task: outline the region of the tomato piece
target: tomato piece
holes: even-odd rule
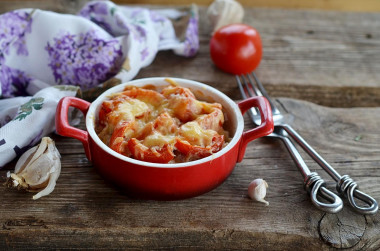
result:
[[[178,127],[174,119],[166,112],[162,113],[153,121],[153,128],[157,131],[164,135],[165,135],[172,133],[176,133],[174,132],[178,131]]]
[[[175,120],[166,112],[160,114],[155,120],[146,124],[135,136],[136,139],[141,140],[145,138],[149,135],[156,131],[162,134],[162,135],[166,135],[177,132],[178,130],[178,126]]]
[[[178,95],[189,98],[195,99],[195,97],[193,93],[192,93],[190,89],[178,86],[169,86],[165,88],[160,92],[164,95],[164,97],[168,98],[172,95]]]
[[[155,149],[157,148],[149,148],[144,145],[137,140],[136,138],[133,138],[128,141],[128,147],[131,153],[134,158],[143,161],[157,163],[167,163],[174,158],[174,155],[172,146],[168,144],[166,144],[161,148]]]
[[[140,140],[144,139],[153,132],[154,129],[153,122],[150,122],[148,123],[141,129],[140,130],[135,136],[136,139]]]
[[[124,121],[114,129],[113,133],[112,133],[109,145],[110,148],[115,151],[119,153],[122,153],[123,151],[122,143],[124,142],[124,136],[127,131],[128,130],[132,128],[133,124],[133,122],[129,121]]]
[[[226,72],[238,75],[250,73],[258,67],[262,57],[262,45],[259,33],[253,27],[243,24],[231,24],[218,29],[213,35],[210,42],[210,53],[212,60],[218,68]]]
[[[219,109],[214,109],[211,113],[199,116],[196,120],[201,127],[205,130],[211,129],[217,132],[221,131],[223,128],[224,119],[224,115],[222,111]]]
[[[211,145],[206,147],[196,146],[192,145],[186,141],[177,138],[175,145],[178,151],[186,155],[191,155],[196,157],[197,158],[203,158],[208,156],[212,154],[213,153],[218,152],[223,146],[224,140],[224,136],[222,135],[217,135],[213,137]]]
[[[160,105],[163,100],[164,100],[164,96],[161,94],[153,90],[144,89],[140,88],[131,88],[133,89],[129,89],[122,92],[122,94],[128,96],[128,97],[138,99],[147,103],[150,103],[156,106]]]
[[[173,115],[179,119],[183,122],[187,122],[195,119],[196,115],[202,111],[202,107],[201,102],[197,101],[190,89],[178,86],[168,86],[161,91],[162,95],[167,98],[169,102],[169,106],[173,111]]]
[[[111,104],[109,101],[104,101],[101,106],[100,110],[99,111],[99,115],[98,119],[99,121],[99,125],[103,126],[104,127],[106,123],[107,118],[107,114],[111,112],[112,111]]]

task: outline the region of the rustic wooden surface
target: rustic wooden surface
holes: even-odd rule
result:
[[[247,8],[244,22],[252,25],[260,32],[263,44],[264,53],[262,62],[256,72],[272,96],[288,97],[305,100],[326,106],[339,107],[365,106],[372,107],[380,106],[380,13],[366,13],[323,11],[309,11],[257,8]],[[239,99],[239,94],[236,88],[235,80],[217,70],[213,65],[209,56],[209,49],[208,45],[211,30],[206,17],[206,7],[200,7],[200,52],[195,58],[189,59],[176,56],[170,51],[160,52],[153,64],[146,69],[141,71],[137,77],[162,76],[176,76],[198,80],[220,89],[235,99]],[[74,0],[72,4],[47,5],[47,9],[57,9],[61,11],[75,12],[79,7],[80,2]],[[13,4],[0,4],[0,13],[18,7],[20,2],[17,1]],[[28,7],[36,6],[40,8],[44,1],[29,1]],[[198,74],[201,67],[203,74]]]
[[[305,100],[326,106],[339,107],[368,106],[376,107],[380,105],[380,13],[373,14],[312,11],[303,11],[272,9],[246,9],[245,22],[257,28],[261,35],[263,46],[263,59],[256,72],[271,96],[287,97]],[[193,59],[187,59],[173,56],[172,52],[161,52],[153,63],[146,70],[142,70],[137,77],[164,76],[178,76],[198,80],[218,88],[234,99],[240,98],[234,78],[217,70],[212,63],[209,54],[210,27],[206,25],[200,25],[201,45],[199,54]],[[204,13],[204,9],[200,9],[201,23],[207,23]]]
[[[380,213],[373,216],[362,216],[354,213],[346,204],[342,212],[335,215],[326,214],[314,208],[302,187],[302,178],[281,142],[273,139],[265,138],[250,143],[244,160],[238,164],[230,177],[218,188],[204,195],[187,200],[166,202],[132,200],[122,194],[110,184],[105,183],[92,167],[85,157],[81,144],[75,140],[53,136],[62,157],[62,172],[54,192],[49,196],[36,201],[31,200],[31,194],[0,187],[1,200],[0,211],[0,248],[78,248],[82,247],[103,248],[142,248],[146,249],[177,248],[202,249],[206,248],[243,250],[256,248],[263,249],[284,250],[305,249],[314,250],[329,249],[330,247],[375,250],[380,248]],[[380,108],[327,108],[303,101],[288,99],[280,99],[282,106],[290,112],[287,117],[298,131],[312,145],[342,174],[348,174],[355,179],[363,190],[380,200],[380,129],[374,121],[380,121]],[[269,206],[250,200],[247,196],[247,186],[251,180],[258,177],[266,179],[269,185],[268,196]],[[310,159],[306,158],[307,164],[329,181],[329,188],[333,189],[333,183]],[[10,165],[5,169],[0,171],[1,178],[14,166]],[[252,124],[247,119],[246,128]]]
[[[76,140],[52,135],[62,156],[62,173],[52,194],[37,201],[31,199],[32,194],[0,187],[0,250],[7,249],[45,248],[56,249],[70,248],[121,249],[228,249],[243,250],[261,249],[278,250],[323,250],[347,248],[351,250],[380,250],[380,213],[373,216],[362,216],[355,213],[346,204],[342,212],[335,215],[323,213],[314,208],[302,187],[302,178],[281,142],[273,139],[263,138],[249,144],[245,158],[222,185],[209,193],[192,199],[168,202],[131,200],[102,179],[87,160],[80,142]],[[268,9],[247,9],[246,22],[256,27],[261,33],[264,46],[264,57],[257,73],[271,95],[284,98],[278,99],[281,108],[288,112],[287,118],[294,127],[324,158],[342,174],[348,174],[357,181],[361,189],[380,201],[380,106],[380,14]],[[201,8],[200,52],[195,58],[187,59],[174,56],[172,52],[160,52],[153,64],[139,72],[138,78],[153,76],[168,76],[188,78],[207,83],[221,90],[235,100],[241,99],[233,76],[222,73],[212,65],[208,52],[209,30],[204,15],[205,8]],[[269,206],[254,202],[247,197],[247,186],[251,180],[258,177],[266,179],[269,185],[268,196]],[[333,189],[333,182],[307,157],[305,162],[329,181],[329,188]],[[0,177],[3,181],[7,171],[14,169],[14,162],[0,171]],[[253,126],[247,118],[246,127]]]
[[[380,2],[376,0],[363,0],[359,1],[355,0],[331,0],[327,1],[321,0],[310,1],[298,0],[287,1],[279,0],[237,0],[243,5],[247,7],[262,7],[296,9],[310,9],[333,10],[343,11],[366,12],[376,12],[380,11]],[[67,11],[67,9],[74,11],[84,3],[90,0],[0,0],[0,4],[3,5],[3,8],[8,10],[15,7],[21,8],[26,6],[35,7],[49,8],[60,11]],[[188,5],[193,3],[199,5],[203,5],[207,6],[213,2],[213,0],[134,0],[114,0],[113,2],[120,4],[133,4],[140,5],[144,4],[149,5],[170,5],[174,4],[179,5]]]

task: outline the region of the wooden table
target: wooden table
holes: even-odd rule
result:
[[[258,249],[281,250],[324,250],[342,248],[376,250],[380,248],[380,213],[373,216],[362,216],[352,211],[346,202],[344,208],[339,214],[327,214],[316,209],[303,189],[301,176],[281,141],[268,138],[259,139],[249,144],[245,158],[222,185],[208,193],[192,199],[168,202],[132,200],[104,181],[95,171],[86,157],[79,141],[52,135],[62,156],[62,173],[52,194],[36,201],[31,200],[32,194],[0,187],[0,249],[52,248],[139,249],[225,249],[247,250]],[[264,57],[256,73],[271,95],[277,97],[291,124],[324,158],[342,174],[348,174],[357,181],[361,189],[380,201],[380,13],[360,13],[271,9],[246,9],[246,22],[256,27],[261,32],[264,48]],[[200,7],[200,52],[196,57],[189,59],[178,57],[171,52],[160,52],[152,65],[142,70],[136,78],[155,76],[167,76],[187,78],[203,82],[219,89],[235,100],[239,100],[240,96],[233,76],[223,73],[214,67],[210,59],[208,48],[210,28],[206,25],[205,8]],[[249,200],[246,187],[253,178],[264,178],[269,184],[268,197],[269,206]],[[316,164],[303,154],[310,168],[320,173],[328,182],[328,187],[333,189],[334,183]],[[14,162],[0,171],[0,177],[4,180],[7,171],[14,169]],[[246,128],[253,126],[246,118]]]

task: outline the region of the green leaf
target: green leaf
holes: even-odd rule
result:
[[[116,10],[115,6],[114,8],[113,6],[110,10],[111,17],[112,16],[113,16]]]
[[[32,105],[35,110],[40,110],[42,108],[43,104],[41,103],[39,104],[34,104]]]
[[[20,109],[17,116],[13,119],[15,120],[19,120],[20,121],[24,119],[33,112],[33,107],[35,111],[36,110],[40,110],[43,106],[43,104],[44,98],[40,97],[36,97],[38,98],[31,98],[29,101],[24,104],[20,106]]]
[[[18,120],[21,121],[21,120],[26,118],[29,114],[27,113],[23,113],[19,114],[17,117],[16,116],[14,120]]]

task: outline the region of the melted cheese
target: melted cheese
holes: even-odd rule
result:
[[[216,135],[216,132],[212,130],[206,130],[202,129],[200,125],[197,122],[193,121],[185,124],[181,126],[179,134],[184,137],[190,144],[204,147],[210,145],[214,136]]]
[[[130,121],[136,120],[135,119],[135,117],[138,117],[143,115],[150,110],[151,110],[148,104],[137,99],[128,99],[124,102],[119,104],[117,108],[114,112],[116,116],[118,115],[119,120]]]
[[[162,147],[166,144],[175,144],[176,139],[176,135],[174,134],[172,134],[164,135],[156,131],[152,133],[154,134],[149,135],[144,139],[142,143],[146,146],[150,148],[155,146]]]
[[[130,156],[132,150],[128,148],[127,144],[130,139],[135,138],[145,146],[153,153],[155,152],[166,145],[171,145],[171,149],[175,149],[176,142],[179,140],[184,140],[195,146],[206,147],[212,145],[214,137],[220,134],[228,135],[222,126],[224,119],[220,104],[216,103],[208,103],[196,100],[190,90],[176,86],[177,87],[170,86],[163,90],[162,94],[152,95],[151,91],[147,97],[145,94],[134,98],[125,95],[128,92],[113,94],[108,102],[113,104],[113,110],[106,115],[106,122],[104,127],[98,126],[97,132],[102,141],[108,145],[114,145],[121,142],[124,147],[125,145],[123,154]],[[115,129],[119,129],[129,121],[133,123],[133,127],[126,128],[122,135],[113,136]],[[176,157],[176,160],[184,161],[191,158],[181,151]],[[136,153],[135,158],[141,158],[145,153]],[[135,93],[148,93],[144,91],[136,91],[132,88]]]

